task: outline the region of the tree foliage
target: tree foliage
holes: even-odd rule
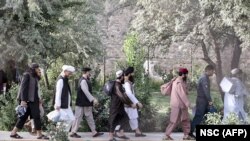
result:
[[[245,0],[221,0],[217,1],[205,0],[175,0],[177,1],[163,0],[158,1],[156,0],[138,0],[138,5],[139,9],[136,14],[136,16],[132,23],[132,29],[138,32],[142,44],[151,48],[160,47],[158,48],[166,49],[170,47],[171,43],[178,43],[182,42],[191,44],[196,47],[198,47],[203,51],[204,61],[216,67],[216,77],[218,85],[222,79],[223,75],[223,62],[221,53],[226,49],[233,48],[233,53],[231,63],[231,69],[239,66],[240,57],[242,48],[249,46],[249,15],[249,2]]]
[[[60,57],[65,57],[65,55],[74,56],[74,59],[83,61],[82,59],[90,57],[90,55],[94,55],[100,53],[98,48],[101,44],[95,27],[95,21],[94,16],[98,11],[97,7],[99,7],[100,2],[96,1],[82,0],[55,0],[51,1],[45,0],[5,0],[0,9],[2,14],[0,16],[0,37],[1,41],[0,45],[1,53],[1,57],[4,58],[14,57],[18,61],[19,61],[27,57],[31,60],[39,61],[43,64],[48,64]]]
[[[138,9],[135,15],[135,17],[132,23],[131,29],[139,33],[140,40],[141,44],[145,47],[154,48],[158,47],[162,48],[166,48],[170,45],[172,41],[171,38],[175,33],[174,29],[175,25],[175,22],[171,20],[173,20],[177,14],[175,10],[174,11],[175,7],[173,7],[173,2],[170,0],[138,0],[138,1],[137,5]]]

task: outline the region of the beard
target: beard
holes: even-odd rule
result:
[[[87,76],[87,80],[90,80],[90,78],[91,77]]]
[[[129,79],[130,82],[134,83],[134,77],[132,76],[130,76]]]
[[[184,76],[183,78],[183,82],[184,80],[186,83],[187,79],[187,76]]]
[[[121,81],[121,84],[124,84],[125,82],[125,80],[123,78]]]

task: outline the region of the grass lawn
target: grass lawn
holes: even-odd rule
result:
[[[152,95],[151,104],[155,105],[159,110],[158,109],[158,113],[162,113],[165,114],[168,110],[170,102],[170,96],[164,96],[159,93],[161,92],[155,92],[151,93]],[[219,104],[221,107],[222,103],[222,102],[220,98],[221,98],[219,94],[217,92],[213,91],[212,90],[211,96],[216,105]],[[196,97],[197,95],[196,91],[190,91],[188,97],[192,104],[193,105],[195,105]]]
[[[152,95],[151,104],[158,108],[157,114],[159,114],[155,117],[157,117],[156,130],[159,131],[163,131],[164,129],[164,125],[162,125],[164,120],[166,120],[167,115],[165,114],[169,113],[170,97],[171,96],[164,96],[159,93],[161,92],[153,92]],[[214,90],[211,94],[211,96],[215,104],[215,105],[219,105],[220,108],[222,105],[222,103],[220,95],[215,91]],[[194,107],[195,104],[197,94],[196,91],[190,91],[188,97]],[[192,119],[192,112],[190,109],[189,112]]]

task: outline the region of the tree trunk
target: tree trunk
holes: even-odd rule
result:
[[[222,63],[221,59],[220,48],[218,44],[217,44],[215,40],[214,42],[214,46],[215,46],[214,50],[216,55],[216,63],[209,57],[207,48],[203,40],[202,39],[201,44],[204,57],[203,60],[207,62],[208,64],[213,66],[215,67],[216,81],[219,91],[220,92],[222,101],[224,102],[224,94],[220,87],[219,86],[220,83],[223,77],[222,68]]]
[[[213,40],[214,49],[215,53],[216,63],[216,67],[215,72],[216,76],[216,80],[219,91],[221,95],[222,102],[224,103],[224,93],[221,88],[220,85],[220,83],[223,78],[222,64],[221,53],[221,48],[219,43],[217,42],[218,34],[217,34],[211,29],[209,29],[211,36]]]
[[[234,44],[233,52],[231,64],[231,69],[238,68],[239,66],[240,59],[242,51],[242,48],[240,47],[241,43],[240,39],[237,37],[235,37]]]
[[[224,104],[224,93],[221,88],[220,85],[220,83],[223,78],[222,66],[221,55],[220,48],[217,43],[215,47],[216,60],[217,64],[216,62],[216,68],[215,72],[216,76],[216,80],[219,91],[221,95],[221,98]]]

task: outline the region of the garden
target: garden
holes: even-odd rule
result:
[[[211,79],[211,94],[217,113],[208,113],[202,124],[241,124],[236,115],[231,114],[227,120],[222,123],[224,94],[220,88],[220,82],[225,77],[229,77],[232,69],[241,68],[243,72],[242,82],[249,88],[250,62],[249,54],[250,36],[250,1],[246,0],[229,0],[223,1],[195,0],[76,0],[1,0],[0,5],[0,70],[5,72],[8,79],[7,86],[7,91],[4,95],[1,89],[0,100],[0,131],[11,131],[17,120],[15,109],[18,104],[17,97],[20,86],[22,75],[31,63],[38,63],[42,71],[42,77],[40,83],[45,112],[47,114],[53,110],[52,100],[55,92],[55,82],[61,72],[61,68],[64,64],[75,66],[76,72],[70,79],[70,85],[72,89],[73,109],[76,97],[77,82],[81,75],[81,67],[88,67],[92,68],[91,82],[93,86],[93,95],[99,100],[99,105],[94,107],[94,117],[98,131],[106,132],[110,129],[108,124],[110,97],[102,92],[103,85],[109,80],[114,80],[116,71],[132,65],[135,69],[135,92],[138,99],[143,104],[143,108],[139,111],[140,117],[140,128],[145,132],[164,132],[169,121],[170,107],[170,97],[161,95],[159,86],[169,81],[176,75],[176,70],[181,67],[185,67],[189,69],[188,89],[189,93],[188,98],[195,107],[197,80],[204,71],[204,67],[209,64],[215,67],[215,74]],[[56,138],[64,137],[64,132],[54,129],[54,125],[44,115],[43,120],[43,130],[51,134]],[[90,131],[85,120],[81,125],[79,132],[86,132]],[[249,96],[245,101],[244,107],[248,114],[250,111]],[[191,108],[189,112],[191,120],[194,116]],[[178,126],[175,131],[182,133],[182,129]],[[126,131],[132,131],[128,126]],[[50,131],[57,131],[57,135]]]

